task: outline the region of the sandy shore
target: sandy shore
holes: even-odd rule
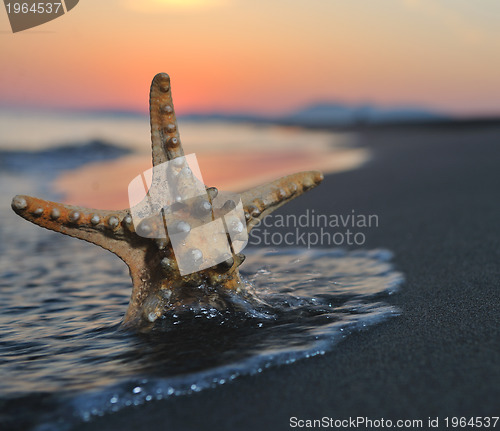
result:
[[[391,297],[390,302],[401,308],[402,315],[379,326],[349,337],[328,354],[266,371],[260,375],[242,377],[229,384],[188,396],[157,402],[105,417],[79,428],[89,430],[157,429],[174,430],[214,429],[223,430],[289,430],[290,417],[318,419],[324,416],[339,419],[361,416],[373,419],[423,419],[426,428],[428,417],[439,418],[440,429],[444,429],[444,418],[454,416],[499,416],[500,383],[500,126],[482,127],[426,128],[368,131],[359,134],[360,143],[374,151],[374,159],[360,169],[328,176],[322,186],[287,206],[284,212],[302,212],[312,208],[319,213],[334,214],[351,212],[379,214],[380,226],[366,231],[366,248],[388,248],[395,253],[395,264],[406,276],[407,281],[400,292]]]

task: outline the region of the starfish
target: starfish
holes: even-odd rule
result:
[[[155,175],[155,169],[167,162],[175,163],[176,175],[180,175],[178,169],[182,169],[186,160],[180,140],[177,122],[172,100],[170,77],[163,72],[154,76],[150,91],[150,114],[153,172],[151,185],[143,200],[130,208],[116,211],[92,209],[52,202],[30,196],[18,195],[12,199],[12,209],[23,218],[42,227],[90,242],[112,252],[128,265],[133,285],[129,306],[122,322],[125,326],[148,330],[154,326],[155,321],[173,310],[193,304],[221,307],[221,293],[228,292],[245,294],[245,286],[240,277],[238,268],[245,260],[240,248],[235,246],[235,237],[225,233],[231,228],[226,217],[225,232],[214,232],[214,237],[227,239],[230,245],[216,264],[193,272],[182,271],[173,249],[174,229],[169,228],[167,235],[161,222],[166,219],[152,215],[145,216],[138,224],[133,218],[134,212],[140,214],[142,209],[150,202],[156,188],[156,195],[164,193],[161,182],[166,180],[164,175]],[[247,233],[266,216],[281,206],[319,184],[324,176],[316,170],[289,175],[241,193],[239,197]],[[203,196],[198,196],[187,202],[178,202],[176,210],[178,231],[192,244],[201,246],[190,249],[192,260],[202,261],[204,257],[200,250],[208,240],[207,235],[198,233],[189,225],[198,219],[200,226],[208,220],[217,220],[236,208],[235,200],[227,199],[214,187],[203,187]],[[241,232],[242,226],[237,218],[233,224],[233,231]],[[197,183],[191,175],[188,182]]]

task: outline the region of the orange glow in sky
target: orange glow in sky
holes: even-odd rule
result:
[[[148,90],[152,77],[162,70],[172,77],[175,104],[179,114],[195,111],[236,111],[270,113],[284,113],[318,101],[337,101],[349,103],[374,103],[384,105],[418,105],[465,115],[500,115],[500,3],[496,0],[483,0],[480,5],[469,0],[348,0],[265,0],[82,0],[74,9],[62,17],[33,29],[12,35],[5,10],[0,10],[0,49],[2,64],[0,71],[0,106],[147,110]]]

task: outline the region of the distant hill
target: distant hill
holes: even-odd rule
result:
[[[371,105],[347,106],[347,105],[328,103],[322,103],[309,106],[283,118],[285,120],[310,125],[321,125],[328,124],[334,126],[342,126],[368,124],[386,124],[408,122],[423,122],[449,120],[449,116],[421,108],[411,107],[400,107],[384,108]]]
[[[360,125],[408,123],[440,121],[452,120],[451,116],[418,107],[398,107],[384,108],[371,105],[364,105],[352,106],[336,103],[317,103],[285,115],[268,117],[242,113],[224,113],[220,112],[206,113],[194,113],[182,116],[182,118],[194,121],[212,121],[216,120],[234,122],[247,122],[293,124],[305,126],[346,127]]]

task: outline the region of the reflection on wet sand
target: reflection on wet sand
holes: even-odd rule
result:
[[[368,151],[360,148],[348,149],[333,148],[320,153],[296,150],[287,152],[277,151],[256,152],[244,150],[237,150],[231,153],[216,151],[209,153],[205,152],[197,153],[199,163],[205,184],[224,190],[240,191],[277,177],[295,172],[316,169],[326,173],[338,172],[356,168],[366,162],[369,157]],[[63,173],[56,181],[54,185],[56,191],[64,196],[64,202],[72,204],[107,209],[120,209],[128,206],[127,188],[129,183],[137,174],[151,168],[150,156],[132,155],[109,162],[97,162],[86,165],[75,171]]]

